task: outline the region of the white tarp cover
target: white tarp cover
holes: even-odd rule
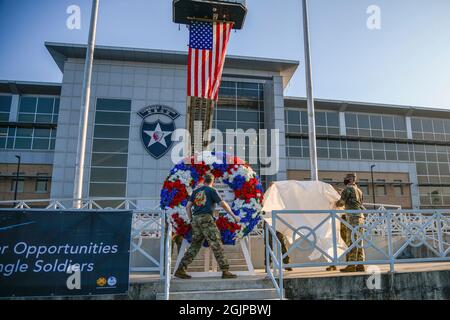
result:
[[[317,181],[280,181],[272,184],[270,188],[266,191],[263,209],[265,219],[267,223],[272,224],[271,214],[273,210],[336,210],[335,202],[340,199],[339,193],[329,184]],[[296,229],[302,227],[313,229],[329,216],[328,214],[284,214],[280,216],[288,222]],[[316,245],[322,250],[332,257],[333,253],[332,220],[328,219],[322,226],[315,231],[317,239]],[[299,239],[298,234],[293,240],[293,231],[283,223],[277,221],[276,226],[277,231],[285,235],[290,244]],[[338,250],[338,255],[342,254],[346,247],[340,236],[340,223],[337,221],[337,237],[339,241]],[[309,257],[312,261],[325,256],[319,250],[315,249]],[[305,236],[308,232],[308,229],[302,229],[301,231]],[[302,242],[301,247],[308,246],[308,242]],[[313,240],[313,237],[308,237],[309,240]]]

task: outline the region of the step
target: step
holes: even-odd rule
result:
[[[236,259],[232,258],[234,259],[227,259],[230,265],[246,265],[246,263],[245,259],[239,259],[241,258]],[[205,261],[204,260],[196,259],[189,265],[189,267],[196,266],[204,266]],[[215,263],[215,258],[213,256],[210,261],[210,263],[211,265],[214,261]],[[172,267],[175,266],[176,262],[176,260],[172,259]]]
[[[224,280],[219,277],[215,278],[196,278],[188,280],[184,280],[173,278],[171,282],[171,292],[196,291],[203,291],[208,290],[214,291],[231,290],[248,289],[246,290],[255,289],[273,289],[273,285],[271,280],[263,278],[264,279],[249,279],[244,276],[240,276],[239,278],[233,279]]]
[[[203,300],[201,301],[210,300],[270,300],[279,298],[277,293],[275,289],[239,289],[237,290],[229,290],[207,291],[191,291],[175,292],[171,291],[169,297],[170,300]],[[164,300],[164,294],[157,294],[156,300]]]
[[[232,265],[230,264],[229,270],[232,271],[248,271],[248,267],[246,264],[238,265]],[[203,265],[199,266],[194,266],[190,265],[187,270],[188,274],[190,272],[204,272],[204,267]],[[171,267],[172,273],[174,270],[174,266]],[[220,268],[218,267],[217,267],[218,269]]]
[[[244,259],[244,254],[243,256],[242,252],[225,252],[225,256],[229,259]],[[199,253],[195,259],[194,261],[197,260],[204,260],[204,253]],[[176,261],[176,260],[178,257],[177,253],[172,255],[172,260]],[[211,258],[213,255],[214,254],[211,254]]]

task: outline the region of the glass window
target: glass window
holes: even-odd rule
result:
[[[416,118],[412,118],[411,121],[412,131],[418,132],[422,132],[422,123],[420,119]]]
[[[17,192],[21,192],[20,193],[24,192],[24,178],[19,178],[18,180],[14,178],[11,182],[11,187],[10,191],[13,192],[15,192],[16,186],[16,181],[18,181],[17,186]]]
[[[378,151],[374,150],[373,152],[374,156],[374,160],[386,160],[386,156],[384,151]]]
[[[33,133],[33,129],[31,128],[17,128],[16,135],[19,137],[32,137]]]
[[[52,123],[53,119],[52,121],[53,117],[51,115],[41,114],[36,114],[35,122],[38,123]]]
[[[358,114],[358,127],[361,128],[366,128],[366,129],[370,128],[369,116],[365,115]]]
[[[21,97],[19,107],[18,122],[27,122],[31,123],[35,122],[40,123],[56,123],[59,110],[59,99],[52,97]]]
[[[131,108],[131,100],[110,99],[98,99],[97,102],[96,109],[98,110],[113,111],[122,111],[129,112]]]
[[[32,139],[30,138],[16,138],[14,148],[17,149],[31,149],[32,141]]]
[[[94,136],[98,138],[102,138],[123,139],[128,139],[129,137],[129,127],[127,126],[117,126],[119,127],[112,126],[100,125],[96,125],[94,131]]]
[[[8,95],[0,95],[0,112],[5,112],[9,113],[10,111],[12,100],[12,96]]]
[[[128,140],[119,140],[99,139],[94,139],[93,148],[93,152],[103,152],[122,153],[128,153]]]
[[[219,91],[219,96],[223,97],[230,96],[235,97],[236,93],[236,89],[234,88],[225,88],[221,86],[220,90]]]
[[[404,118],[402,117],[394,117],[395,130],[400,131],[406,131],[406,123]]]
[[[359,184],[359,186],[364,195],[367,196],[369,195],[369,191],[368,180],[366,179],[360,179]]]
[[[315,117],[317,127],[318,126],[326,126],[326,114],[323,112],[316,112]]]
[[[376,195],[381,196],[385,196],[386,194],[386,189],[385,180],[377,180],[376,183],[376,187],[375,185],[376,191]]]
[[[23,97],[20,99],[19,112],[28,113],[35,113],[36,111],[37,98],[29,97]]]
[[[9,122],[9,113],[4,112],[0,112],[0,122]]]
[[[125,154],[110,154],[94,153],[92,156],[92,166],[115,167],[126,167],[127,163],[127,155]]]
[[[37,137],[46,137],[46,138],[50,137],[50,135],[51,129],[39,128],[35,128],[34,131],[34,136]]]
[[[338,159],[342,158],[341,151],[340,149],[329,149],[329,157],[333,159]]]
[[[90,185],[90,190],[89,192],[91,197],[124,197],[126,194],[126,184],[118,183],[97,183],[91,182]]]
[[[290,124],[296,124],[300,125],[301,124],[300,119],[300,113],[299,111],[291,110],[287,110],[287,122]]]
[[[370,119],[371,127],[372,129],[381,130],[382,128],[381,116],[372,116],[371,114]]]
[[[60,100],[61,99],[57,98],[55,99],[54,108],[54,114],[59,114]]]
[[[389,116],[384,116],[382,117],[383,129],[386,130],[394,130],[394,121],[393,117]]]
[[[327,123],[328,127],[339,127],[339,117],[338,113],[327,112]]]
[[[37,109],[37,113],[39,113],[52,114],[53,112],[54,98],[39,98],[38,100]]]
[[[435,133],[444,134],[445,131],[444,126],[444,121],[439,119],[434,119],[436,120],[433,120],[434,131]]]
[[[130,122],[130,113],[128,112],[108,112],[98,111],[97,113],[96,111],[95,122],[97,124],[111,124],[124,125],[128,125]]]
[[[256,123],[259,121],[259,112],[252,112],[242,111],[238,111],[238,115],[237,116],[240,121],[246,121]]]
[[[357,116],[354,114],[347,113],[345,114],[346,122],[346,127],[351,128],[357,128]]]
[[[131,100],[102,99],[98,99],[95,119],[93,151],[91,162],[90,184],[89,195],[95,197],[126,197],[126,187],[128,156],[128,141],[130,125]]]
[[[127,169],[125,168],[93,168],[91,171],[91,178],[90,176],[91,181],[112,182],[121,182],[126,181],[127,177]]]
[[[33,145],[32,149],[35,150],[48,150],[49,148],[49,139],[40,139],[36,138],[34,139],[33,140]]]
[[[35,114],[29,114],[21,113],[18,118],[19,122],[34,122],[35,118]]]
[[[431,119],[422,119],[422,124],[424,133],[425,132],[433,132],[433,123]]]
[[[48,191],[48,181],[50,180],[46,179],[38,178],[36,181],[35,191],[38,193],[47,193]]]
[[[11,107],[12,98],[11,96],[1,95],[0,96],[0,122],[9,122],[10,109]]]
[[[238,88],[237,91],[237,99],[246,99],[255,100],[259,100],[260,94],[261,93],[257,90],[247,89],[242,89]]]
[[[403,187],[402,182],[402,180],[394,180],[395,183],[399,183],[393,186],[394,188],[394,193],[396,197],[399,197],[404,195]]]

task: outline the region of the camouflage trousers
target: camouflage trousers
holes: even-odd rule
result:
[[[281,250],[282,255],[286,254],[288,250],[286,245],[287,241],[286,237],[281,233],[277,231],[276,230],[276,235],[281,244]],[[290,258],[288,255],[283,258],[283,263],[285,264],[289,264],[290,262]],[[269,245],[272,250],[273,250],[272,237],[269,237]],[[266,257],[264,254],[265,260],[265,266],[266,264]],[[270,262],[271,261],[271,257],[269,257]]]
[[[357,261],[365,261],[365,253],[363,247],[363,241],[359,241],[361,242],[357,242],[358,245],[352,248],[346,255],[346,262]],[[344,214],[343,218],[347,223],[353,227],[362,226],[364,223],[364,217],[362,214],[356,215]],[[352,230],[347,227],[344,223],[341,223],[341,227],[340,234],[346,245],[349,247],[353,244],[352,237]],[[355,238],[356,242],[359,239],[358,236],[360,230],[358,230],[358,233],[355,233]]]
[[[207,215],[194,216],[192,224],[192,241],[191,245],[185,254],[180,264],[180,267],[187,268],[188,265],[191,264],[199,252],[206,239],[214,255],[219,266],[222,271],[229,269],[229,265],[224,253],[224,251],[220,233],[215,223],[215,221],[212,215],[206,214]]]

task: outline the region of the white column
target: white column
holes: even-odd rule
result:
[[[17,122],[18,118],[19,104],[20,96],[16,94],[12,96],[12,100],[9,117],[9,122]]]
[[[411,117],[409,116],[407,116],[406,119],[407,138],[412,140],[413,138],[412,130]]]
[[[340,111],[339,114],[340,135],[342,136],[346,136],[346,127],[345,112]]]

